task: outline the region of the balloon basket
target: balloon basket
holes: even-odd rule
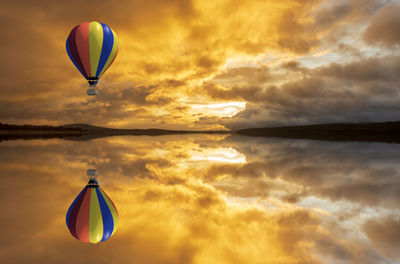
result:
[[[98,89],[94,87],[95,88],[90,87],[92,88],[87,89],[87,95],[91,96],[95,96],[98,95]]]
[[[88,169],[87,171],[87,175],[88,175],[90,179],[95,179],[95,176],[96,178],[98,172],[97,171],[96,169]]]

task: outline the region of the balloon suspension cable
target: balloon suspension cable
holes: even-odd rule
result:
[[[97,173],[98,173],[96,169],[89,169],[87,170],[87,174],[89,177],[89,181],[87,185],[90,188],[95,188],[99,186],[97,181],[96,179]]]

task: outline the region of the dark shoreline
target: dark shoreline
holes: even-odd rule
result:
[[[83,124],[76,124],[60,126],[45,126],[23,125],[9,125],[0,123],[0,142],[6,140],[14,140],[21,139],[25,140],[38,139],[48,139],[55,138],[77,140],[86,140],[103,137],[116,136],[124,136],[128,135],[137,136],[160,136],[165,135],[188,134],[228,134],[232,131],[194,131],[174,130],[152,129],[117,129],[94,126]]]
[[[318,140],[331,141],[360,141],[373,142],[396,143],[400,143],[400,122],[383,122],[381,123],[346,123],[326,124],[322,124],[298,126],[274,127],[262,128],[257,128],[243,129],[235,131],[238,135],[257,137],[274,137],[300,139]]]
[[[174,130],[152,129],[117,129],[94,126],[83,124],[76,124],[61,126],[8,125],[0,123],[0,141],[21,139],[25,140],[38,139],[46,139],[57,138],[75,140],[87,140],[102,137],[131,135],[136,136],[155,136],[183,134],[234,134],[243,136],[258,137],[271,137],[314,140],[335,141],[356,141],[371,142],[400,143],[400,121],[398,122],[368,123],[352,124],[325,124],[298,126],[256,128],[244,129],[233,131],[192,131]]]

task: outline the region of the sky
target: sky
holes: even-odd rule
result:
[[[301,0],[274,1],[270,0],[203,1],[197,0],[144,1],[128,0],[11,1],[3,0],[1,4],[0,21],[2,36],[0,42],[0,121],[4,123],[61,125],[71,123],[82,123],[121,128],[151,128],[203,130],[339,122],[397,121],[400,113],[399,95],[400,71],[400,0],[349,0],[345,1]],[[108,24],[119,36],[119,49],[117,58],[98,84],[100,93],[96,98],[86,96],[87,83],[70,61],[65,49],[66,38],[73,27],[87,21],[96,21]]]

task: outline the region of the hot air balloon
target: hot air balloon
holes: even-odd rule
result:
[[[102,189],[92,174],[94,170],[88,170],[88,174],[91,175],[89,182],[83,189],[70,206],[66,216],[66,224],[71,234],[76,238],[84,242],[96,243],[105,241],[111,237],[115,232],[118,226],[118,213],[116,208],[112,201]]]
[[[66,49],[69,57],[75,66],[86,79],[90,86],[86,93],[89,95],[97,95],[98,93],[96,86],[101,77],[113,62],[118,52],[118,38],[114,31],[105,24],[93,21],[95,22],[85,22],[73,28],[68,37],[66,43]]]

